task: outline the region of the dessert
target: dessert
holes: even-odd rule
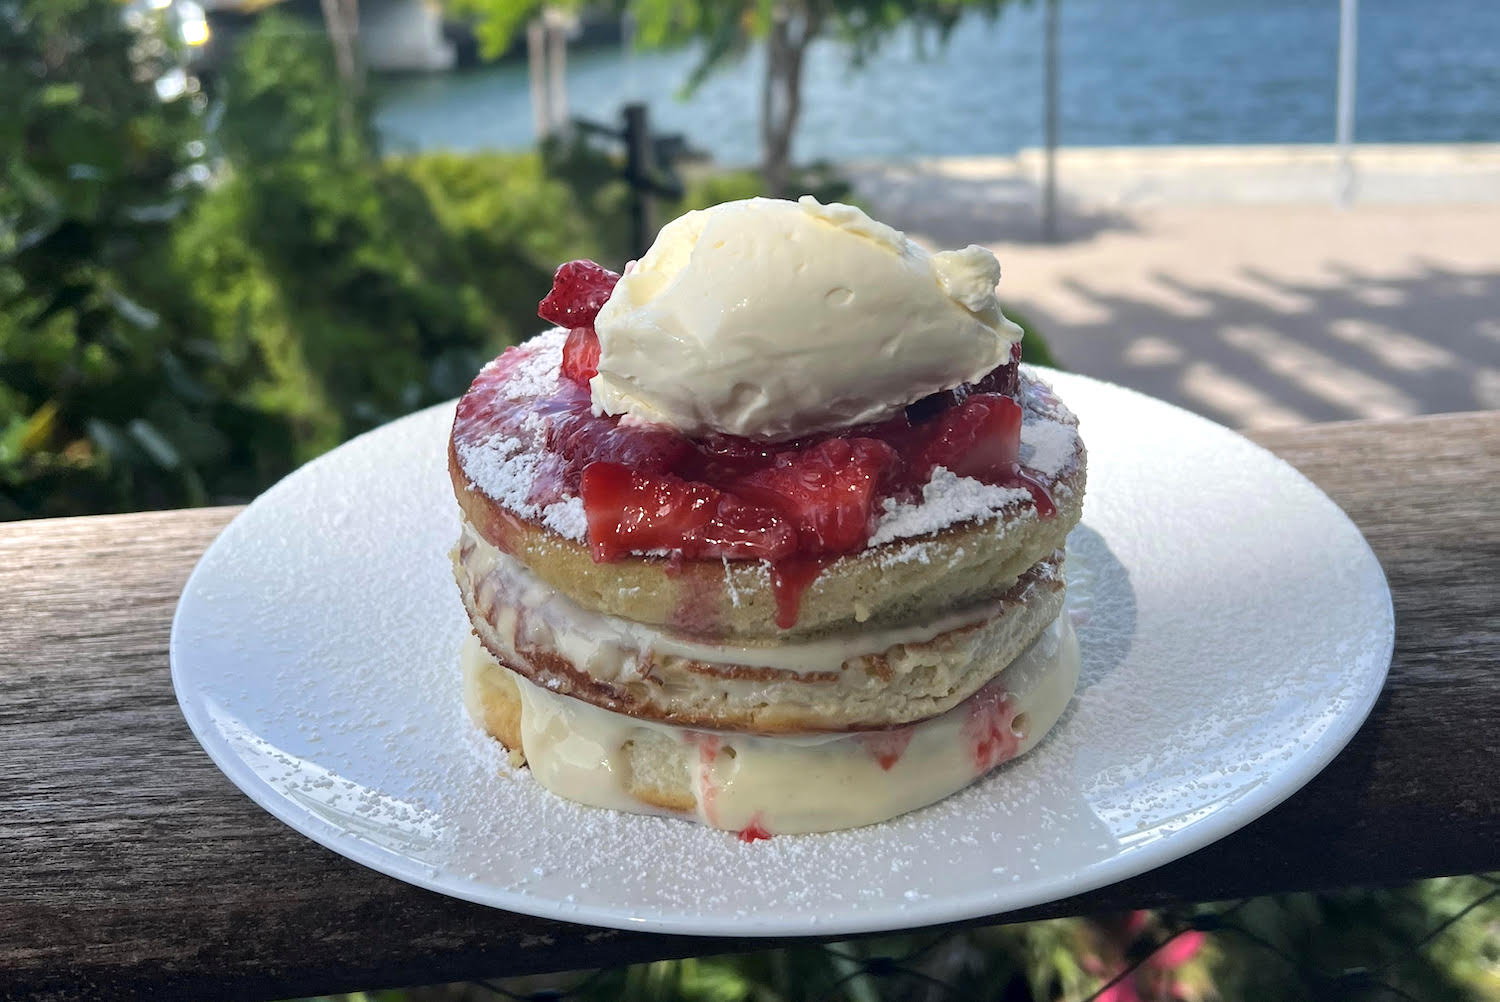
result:
[[[999,264],[980,247],[930,255],[855,207],[751,198],[688,214],[664,227],[650,250],[621,277],[588,261],[563,264],[538,314],[557,326],[493,360],[458,403],[448,461],[463,524],[452,562],[473,631],[463,650],[464,697],[472,717],[553,793],[599,807],[682,816],[750,838],[866,825],[938,801],[1032,747],[1064,712],[1077,679],[1077,645],[1063,608],[1064,539],[1081,514],[1086,460],[1075,417],[1020,360],[1020,329],[1005,319],[994,296]]]

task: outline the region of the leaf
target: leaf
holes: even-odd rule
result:
[[[59,411],[59,404],[55,398],[47,401],[36,410],[25,423],[17,444],[21,455],[25,455],[39,450],[44,447],[51,437],[56,424]]]
[[[160,354],[160,360],[165,378],[170,388],[175,395],[185,401],[196,404],[205,404],[212,401],[213,395],[202,382],[195,378],[177,355],[169,349],[163,349]]]
[[[50,318],[73,308],[83,302],[92,290],[90,286],[82,283],[72,283],[63,286],[57,290],[48,303],[32,320],[32,325],[37,328],[42,327]]]
[[[138,457],[139,451],[118,427],[108,421],[92,418],[87,420],[86,427],[90,438],[106,455],[113,462],[129,462]]]
[[[75,83],[55,83],[44,86],[39,96],[39,103],[44,107],[56,107],[75,104],[79,102],[84,94],[81,84]]]
[[[27,432],[27,422],[17,414],[0,431],[0,473],[7,482],[14,482],[14,472],[12,468],[25,454],[22,444]]]
[[[114,289],[106,289],[105,294],[120,316],[142,330],[151,330],[156,328],[161,321],[158,314],[134,301],[123,293]]]
[[[12,159],[8,166],[8,173],[22,195],[36,207],[46,212],[52,213],[60,211],[61,202],[45,178],[18,157]]]
[[[171,470],[177,469],[181,463],[181,457],[176,449],[154,426],[144,419],[138,418],[131,421],[127,427],[131,437],[156,464],[164,469]]]
[[[184,199],[179,197],[152,204],[124,207],[121,212],[125,219],[138,223],[157,223],[168,222],[180,215],[186,203]]]

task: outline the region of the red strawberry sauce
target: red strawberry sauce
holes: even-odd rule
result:
[[[575,492],[583,499],[592,556],[601,563],[644,551],[666,552],[678,559],[756,559],[770,561],[781,628],[795,626],[802,594],[832,558],[864,548],[884,499],[916,500],[938,466],[992,485],[1020,487],[1030,491],[1040,515],[1048,518],[1056,510],[1044,486],[1018,463],[1022,410],[1016,399],[1020,345],[1013,348],[1011,360],[976,382],[924,398],[885,422],[776,443],[723,435],[692,440],[667,427],[622,426],[616,417],[593,415],[588,381],[597,371],[599,346],[592,324],[619,276],[590,262],[571,262],[560,267],[538,315],[569,330],[557,389],[551,396],[514,403],[500,393],[516,363],[504,357],[480,375],[460,403],[457,426],[492,433],[511,431],[538,412],[547,419],[545,476],[538,478],[530,499],[541,504]]]
[[[774,836],[764,825],[760,812],[755,812],[747,826],[739,831],[738,836],[739,840],[746,843],[752,843],[759,840],[767,840]]]
[[[1023,735],[1014,729],[1017,708],[1006,690],[998,684],[998,680],[984,687],[967,701],[967,715],[962,731],[976,769],[981,774],[1017,755]]]

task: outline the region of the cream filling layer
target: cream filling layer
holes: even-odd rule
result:
[[[478,690],[495,671],[510,674],[520,693],[522,751],[538,783],[555,794],[587,805],[637,813],[668,813],[640,795],[655,790],[687,791],[694,806],[686,812],[705,825],[750,834],[786,834],[845,829],[882,821],[946,798],[1002,763],[1030,750],[1062,715],[1075,689],[1079,668],[1078,644],[1065,613],[993,681],[956,707],[936,717],[890,730],[776,737],[688,729],[625,716],[537,686],[498,664],[471,634],[462,652],[466,699],[472,714],[479,703]]]
[[[526,610],[530,629],[545,629],[548,635],[532,638],[598,678],[621,682],[640,677],[640,662],[649,662],[652,652],[711,664],[740,665],[804,673],[837,671],[850,659],[884,652],[897,645],[926,643],[947,632],[983,621],[995,614],[995,603],[965,609],[923,623],[784,644],[762,646],[705,644],[677,637],[651,626],[587,610],[545,583],[518,561],[491,545],[466,519],[459,543],[459,556],[481,608],[493,597],[503,597],[501,604]]]

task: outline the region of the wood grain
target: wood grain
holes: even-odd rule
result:
[[[542,921],[451,900],[366,870],[295,834],[255,806],[218,773],[191,737],[176,707],[167,664],[168,628],[179,590],[199,555],[235,508],[0,524],[0,998],[263,998],[578,967],[741,949],[767,944],[631,934]],[[1386,569],[1396,601],[1397,645],[1389,683],[1370,720],[1348,749],[1303,791],[1259,822],[1179,862],[1100,891],[1007,916],[1006,920],[1296,889],[1397,882],[1433,875],[1500,868],[1500,553],[1500,412],[1400,422],[1312,426],[1257,436],[1330,493],[1359,524]]]

